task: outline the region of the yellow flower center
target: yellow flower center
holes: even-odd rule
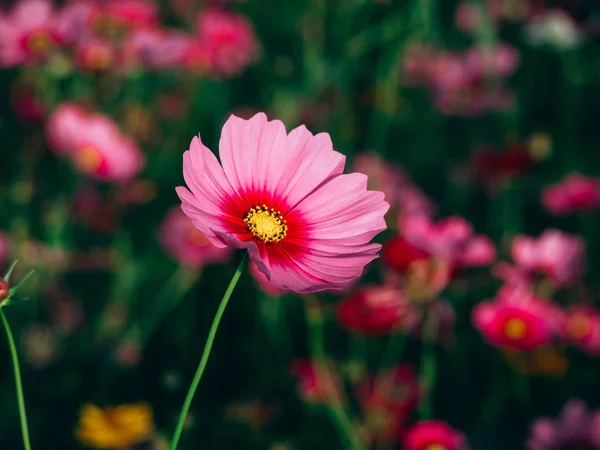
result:
[[[53,41],[51,37],[47,31],[43,30],[33,31],[26,39],[26,47],[28,51],[35,55],[41,56],[46,54],[52,46]]]
[[[583,338],[589,334],[591,328],[591,324],[589,319],[585,315],[577,313],[572,316],[568,323],[567,327],[569,335],[575,339],[579,339]]]
[[[433,444],[426,447],[425,450],[448,450],[447,447],[441,444]]]
[[[244,220],[247,226],[248,230],[252,233],[254,237],[263,242],[272,243],[281,241],[287,235],[287,227],[286,222],[280,212],[268,208],[264,204],[261,206],[257,206],[250,209]]]
[[[80,170],[87,173],[92,173],[98,170],[101,165],[103,160],[102,155],[97,149],[91,146],[87,146],[79,150],[75,155],[75,163]]]
[[[523,320],[514,318],[508,320],[504,326],[504,331],[507,337],[511,339],[516,340],[523,338],[525,335],[527,330],[527,326]]]

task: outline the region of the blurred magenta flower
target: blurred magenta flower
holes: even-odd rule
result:
[[[523,285],[505,285],[497,294],[495,299],[477,304],[472,312],[472,320],[474,325],[490,344],[504,348],[523,351],[529,351],[550,344],[554,339],[562,334],[563,314],[557,305],[547,300],[538,298]]]
[[[117,62],[117,50],[113,42],[104,38],[98,37],[92,37],[81,41],[77,44],[74,57],[76,65],[83,70],[92,71],[104,71],[113,68]]]
[[[429,253],[412,244],[403,237],[398,236],[389,240],[383,245],[382,260],[386,267],[391,269],[396,272],[401,273],[407,272],[412,264],[416,261],[425,260],[429,258]]]
[[[386,369],[376,376],[371,377],[363,381],[358,388],[358,397],[365,419],[365,424],[374,441],[381,445],[392,444],[400,442],[408,420],[416,408],[419,400],[420,392],[418,375],[412,365],[404,363],[391,368]]]
[[[151,27],[158,25],[158,8],[155,2],[151,0],[108,0],[102,3],[91,3],[95,6],[92,17],[92,28],[101,34],[113,35],[122,32],[122,30],[127,30]]]
[[[455,216],[446,218],[434,223],[429,217],[423,216],[404,217],[400,224],[401,235],[411,244],[432,256],[449,262],[458,267],[474,267],[487,265],[493,262],[495,258],[495,246],[489,238],[483,235],[476,235],[472,227],[465,219]]]
[[[579,305],[575,304],[568,308],[565,313],[565,319],[563,333],[567,341],[578,347],[585,352],[595,356],[600,356],[600,312],[592,307],[585,305]]]
[[[299,396],[308,403],[317,404],[325,404],[340,398],[341,392],[341,382],[337,374],[333,365],[329,363],[321,367],[310,361],[301,360],[295,362],[292,366],[292,373],[296,376]]]
[[[133,140],[121,134],[115,122],[107,116],[95,113],[88,113],[77,106],[69,103],[63,103],[49,117],[46,130],[50,146],[57,154],[67,156],[78,171],[99,180],[120,182],[128,180],[136,176],[143,167],[145,162],[144,156]]]
[[[406,433],[404,440],[404,450],[468,450],[468,445],[464,436],[460,431],[454,429],[447,423],[443,421],[432,420],[417,422]]]
[[[513,74],[519,66],[520,58],[518,51],[513,47],[504,43],[500,43],[491,48],[472,47],[464,54],[466,69],[471,77],[477,79],[488,77],[507,77]]]
[[[14,84],[11,93],[11,104],[15,114],[18,118],[26,122],[38,122],[43,120],[46,114],[46,107],[41,97],[36,91],[34,85],[28,82],[25,81]]]
[[[381,286],[362,286],[337,305],[337,319],[343,327],[351,332],[362,334],[385,334],[402,329],[406,330],[415,326],[420,317],[420,312],[411,302],[402,290],[394,286],[388,285]]]
[[[507,147],[500,152],[487,148],[480,149],[473,154],[473,169],[478,180],[486,184],[497,183],[523,175],[533,165],[534,161],[528,149],[524,144],[517,142]]]
[[[559,286],[569,285],[579,280],[583,273],[585,266],[585,242],[580,237],[567,234],[558,230],[550,229],[543,232],[538,239],[527,236],[516,236],[511,245],[511,254],[516,264],[514,267],[504,263],[498,264],[494,271],[496,275],[508,282],[531,281],[536,273],[543,273]]]
[[[234,76],[238,74],[250,64],[257,54],[259,47],[252,25],[244,16],[237,15],[217,8],[207,8],[198,15],[196,23],[196,38],[209,52],[211,67],[215,73],[227,76]]]
[[[287,291],[283,289],[278,288],[270,282],[264,273],[259,270],[257,266],[254,262],[250,261],[249,264],[249,269],[250,273],[253,277],[257,284],[260,290],[261,290],[271,297],[277,298],[285,294]]]
[[[204,43],[196,41],[193,41],[187,48],[183,57],[183,66],[193,72],[202,75],[212,73],[213,67],[212,56],[210,48]]]
[[[196,267],[203,266],[208,264],[225,262],[230,258],[232,251],[228,248],[223,248],[215,247],[203,233],[195,228],[191,220],[183,213],[179,207],[174,207],[168,211],[158,231],[158,240],[165,251],[175,260],[187,266]]]
[[[0,66],[14,66],[24,64],[31,64],[45,60],[55,48],[64,45],[64,37],[59,26],[59,19],[50,0],[21,0],[14,5],[9,14],[0,14]]]
[[[536,420],[531,427],[531,431],[527,446],[529,450],[551,450],[574,449],[584,449],[595,450],[600,449],[600,411],[590,412],[586,405],[578,400],[571,400],[565,405],[559,418],[555,420],[544,418]]]
[[[558,183],[545,188],[542,194],[541,200],[544,207],[553,214],[560,215],[566,215],[581,211],[597,210],[600,206],[600,179],[585,176],[578,174],[574,174],[568,176]]]
[[[10,255],[11,247],[11,240],[8,234],[4,233],[5,232],[0,231],[0,264],[1,264],[7,261]]]
[[[157,28],[147,28],[134,31],[127,36],[123,43],[123,59],[122,63],[126,66],[137,65],[153,70],[177,67],[181,66],[192,42],[190,37],[183,33],[173,30],[164,30]]]
[[[177,187],[183,210],[215,246],[247,249],[251,258],[276,287],[299,292],[312,292],[330,289],[342,289],[361,275],[366,264],[375,259],[381,246],[368,242],[386,227],[384,216],[390,206],[383,199],[384,193],[367,190],[367,177],[362,174],[342,174],[345,157],[333,149],[329,134],[323,133],[313,136],[303,125],[287,134],[281,121],[268,121],[265,114],[259,113],[247,121],[232,115],[224,125],[220,142],[221,166],[210,150],[196,136],[184,156],[184,178],[191,192],[184,187]]]

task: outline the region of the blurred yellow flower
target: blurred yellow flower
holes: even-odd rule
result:
[[[81,443],[92,448],[117,450],[124,449],[148,440],[153,432],[153,418],[151,406],[145,403],[127,404],[112,407],[101,408],[93,405],[85,405],[81,410],[79,423],[75,432],[76,436]]]

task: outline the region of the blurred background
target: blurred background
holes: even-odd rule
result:
[[[3,0],[0,26],[0,269],[19,259],[14,279],[36,270],[5,311],[17,337],[33,448],[166,449],[216,309],[241,255],[213,248],[179,210],[175,187],[183,184],[182,155],[196,133],[216,153],[221,127],[231,113],[247,119],[262,110],[291,129],[303,123],[314,133],[329,132],[335,149],[347,155],[347,171],[366,172],[374,189],[383,190],[392,207],[387,217],[389,229],[376,238],[385,248],[350,291],[304,298],[275,289],[252,268],[244,274],[232,298],[188,420],[180,448],[227,449],[375,449],[442,450],[473,449],[600,450],[600,312],[597,308],[600,264],[600,4],[595,0],[285,0],[115,0],[97,1]],[[22,448],[10,355],[4,337],[0,341],[0,449]]]

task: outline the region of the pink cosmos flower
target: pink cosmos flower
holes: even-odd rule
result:
[[[555,420],[544,418],[536,420],[531,427],[531,433],[527,445],[529,450],[560,450],[570,448],[578,448],[594,450],[600,449],[600,411],[591,412],[583,402],[576,400],[571,400],[565,406],[559,418]]]
[[[428,252],[412,244],[402,237],[396,237],[389,240],[383,245],[382,260],[386,267],[398,273],[406,273],[414,262],[429,259],[430,256]]]
[[[597,210],[600,206],[600,179],[588,177],[581,175],[575,174],[568,176],[560,182],[546,188],[542,193],[541,201],[545,208],[554,215],[566,215],[581,211]]]
[[[247,121],[231,115],[223,128],[220,144],[221,166],[214,155],[197,137],[192,140],[189,151],[184,153],[184,178],[191,191],[183,187],[177,187],[183,210],[216,247],[248,248],[250,257],[276,287],[297,292],[312,292],[329,289],[342,289],[361,275],[365,265],[377,257],[381,245],[368,242],[386,227],[384,216],[390,205],[383,200],[384,193],[367,190],[367,177],[361,173],[342,174],[345,157],[333,149],[329,134],[323,133],[313,136],[303,125],[287,134],[281,121],[268,121],[265,114],[259,113]]]
[[[483,77],[506,77],[512,75],[519,66],[520,58],[518,51],[513,47],[509,45],[501,43],[492,48],[484,49],[478,47],[474,47],[468,50],[465,55],[465,61],[466,67],[472,77],[478,78]]]
[[[126,29],[135,29],[158,25],[158,7],[152,0],[108,0],[98,12],[99,15],[95,17],[95,20],[109,22]]]
[[[158,240],[165,251],[175,260],[187,266],[198,267],[213,263],[219,263],[227,261],[231,255],[231,249],[215,247],[203,233],[195,228],[191,220],[183,213],[178,206],[169,210],[158,231]]]
[[[214,8],[208,8],[198,15],[196,24],[197,38],[210,52],[211,65],[215,72],[228,76],[236,75],[248,66],[258,51],[258,45],[252,25],[246,18],[226,11]]]
[[[569,285],[581,278],[585,264],[585,242],[579,237],[570,235],[557,230],[547,230],[537,239],[526,236],[518,236],[514,238],[511,247],[511,253],[516,265],[499,264],[495,271],[498,276],[508,282],[519,282],[523,280],[530,280],[536,272],[544,273],[555,283],[560,286]]]
[[[57,154],[66,156],[70,159],[77,170],[87,175],[101,180],[122,182],[135,177],[144,166],[144,157],[134,141],[122,135],[117,126],[108,116],[86,112],[76,105],[65,103],[57,108],[49,118],[47,126],[47,133],[50,145]]]
[[[401,328],[408,329],[413,327],[419,319],[420,315],[419,311],[399,288],[392,286],[363,286],[350,296],[339,303],[337,311],[338,320],[343,327],[353,332],[364,334],[385,334]]]
[[[415,424],[407,431],[404,440],[404,448],[407,450],[426,450],[430,449],[461,450],[466,450],[468,445],[464,436],[461,432],[452,428],[447,423],[442,421],[431,420],[429,421],[422,421]]]
[[[583,305],[575,305],[566,310],[563,332],[563,334],[567,340],[587,353],[596,356],[600,356],[600,312],[590,307]]]
[[[250,272],[257,284],[260,290],[261,290],[271,297],[276,298],[280,297],[288,291],[278,288],[271,283],[266,276],[266,275],[259,270],[256,264],[250,261],[249,266]]]
[[[48,0],[24,0],[17,2],[9,14],[0,14],[0,66],[14,66],[24,64],[30,64],[44,60],[55,47],[63,45],[63,36],[60,31],[58,17],[54,11],[52,2]]]
[[[191,38],[182,33],[175,31],[165,31],[154,28],[136,30],[128,35],[124,43],[125,65],[136,63],[150,69],[162,69],[172,67],[176,67],[182,64],[191,43]]]
[[[491,240],[485,236],[475,234],[470,224],[461,217],[449,217],[441,220],[436,223],[432,222],[430,218],[425,216],[404,217],[400,225],[402,235],[409,243],[425,251],[430,255],[452,263],[459,267],[480,266],[490,264],[495,258],[495,247]]]
[[[550,343],[557,336],[561,334],[563,316],[558,306],[549,301],[535,297],[525,286],[505,285],[498,293],[494,300],[480,303],[472,310],[472,320],[474,325],[490,344],[514,350],[527,351],[542,347]]]

